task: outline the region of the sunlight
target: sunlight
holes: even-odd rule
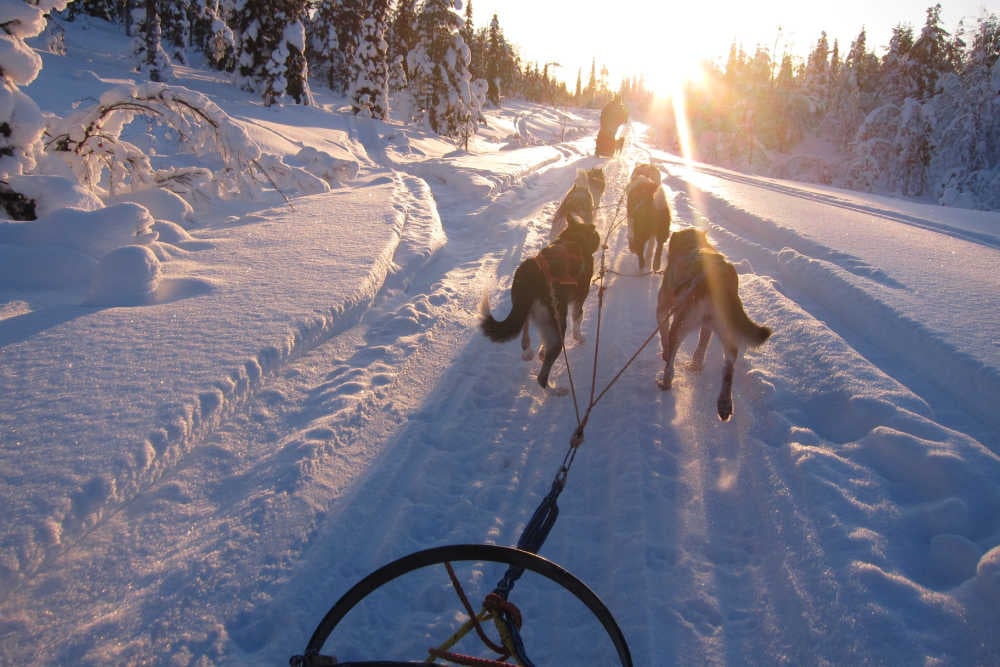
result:
[[[702,85],[705,80],[703,64],[688,54],[681,54],[676,48],[673,53],[657,63],[655,67],[644,70],[644,77],[647,88],[654,93],[657,99],[664,101],[677,97],[688,85]]]

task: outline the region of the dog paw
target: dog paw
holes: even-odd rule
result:
[[[524,361],[532,361],[534,357],[534,353],[530,350],[523,350],[521,356]]]
[[[720,398],[717,403],[717,409],[720,420],[724,422],[729,421],[733,414],[733,403],[731,399],[722,399]]]
[[[672,383],[672,378],[662,376],[656,379],[656,384],[660,389],[665,391],[671,389]]]
[[[545,388],[548,393],[555,396],[566,396],[570,393],[568,388],[549,384]]]

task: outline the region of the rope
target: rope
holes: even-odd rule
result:
[[[558,518],[559,511],[557,500],[565,485],[577,452],[584,439],[584,430],[595,407],[653,339],[662,325],[675,310],[679,303],[687,300],[694,287],[690,288],[687,295],[665,314],[642,344],[600,393],[596,393],[597,385],[597,372],[605,292],[607,288],[605,280],[609,272],[607,266],[608,240],[612,233],[628,216],[620,216],[621,206],[627,194],[623,191],[616,204],[614,213],[603,243],[597,281],[598,287],[598,299],[596,333],[590,395],[587,408],[581,413],[569,360],[565,346],[562,350],[576,413],[577,424],[562,463],[553,481],[549,492],[542,500],[522,532],[517,544],[517,548],[537,554]],[[516,618],[510,609],[502,607],[496,612],[495,622],[503,640],[504,645],[518,662],[525,667],[533,667],[533,663],[527,658],[519,632],[521,621],[519,613]],[[500,601],[505,605],[516,582],[524,572],[524,568],[511,565],[486,599],[494,606]],[[495,664],[491,663],[465,663],[470,664]],[[559,331],[560,335],[564,337],[565,331]],[[484,600],[484,610],[487,604]]]

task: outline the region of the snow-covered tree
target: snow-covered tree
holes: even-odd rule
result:
[[[486,62],[487,98],[495,107],[499,107],[501,103],[501,93],[502,89],[501,80],[501,67],[504,59],[506,47],[502,32],[500,28],[498,17],[495,13],[490,22],[486,49],[487,51],[485,58]],[[578,80],[577,88],[581,88]],[[581,93],[578,89],[577,97]]]
[[[883,56],[881,67],[881,89],[879,93],[883,102],[901,104],[904,99],[917,96],[919,88],[913,68],[913,63],[909,57],[909,52],[913,45],[914,40],[912,27],[901,24],[893,28],[887,53]]]
[[[388,58],[393,68],[402,67],[402,77],[397,72],[394,76],[398,83],[408,81],[408,66],[406,60],[407,56],[415,47],[418,41],[417,34],[417,26],[418,14],[417,10],[418,0],[397,0],[390,22],[387,36],[388,48]]]
[[[42,59],[24,41],[42,33],[46,25],[45,15],[51,11],[65,8],[66,0],[40,0],[31,3],[9,0],[0,4],[0,70],[0,204],[14,217],[21,218],[34,217],[32,208],[22,195],[11,190],[7,182],[11,177],[28,172],[35,167],[37,155],[41,149],[43,122],[39,107],[21,88],[35,80],[42,67]]]
[[[347,93],[350,87],[354,54],[360,41],[362,21],[367,14],[367,0],[320,0],[306,26],[308,51],[307,56],[309,60],[325,78],[332,91],[339,93]]]
[[[389,74],[388,45],[385,39],[388,4],[387,0],[369,0],[366,17],[363,21],[359,44],[356,48],[351,66],[351,81],[349,95],[354,114],[363,113],[375,119],[386,119],[389,110],[388,97],[388,78]]]
[[[480,115],[469,72],[470,52],[460,33],[463,22],[457,11],[461,9],[461,0],[425,0],[419,20],[420,42],[408,57],[411,85],[418,108],[432,130],[440,134],[465,141],[477,130]]]
[[[110,22],[126,19],[128,12],[128,3],[117,0],[67,0],[62,3],[63,7],[69,5],[67,16],[68,20],[73,21],[78,15],[88,15],[103,19]]]
[[[260,94],[266,105],[280,104],[289,98],[300,104],[312,104],[312,98],[308,83],[308,71],[305,53],[305,32],[302,20],[307,9],[306,0],[239,0],[236,5],[237,31],[239,45],[235,81],[240,88]]]
[[[339,86],[335,76],[340,69],[336,63],[343,60],[337,33],[336,12],[338,4],[333,0],[325,0],[316,4],[315,9],[306,23],[306,56],[314,73],[323,77],[331,90],[337,90]]]
[[[938,94],[927,103],[928,114],[934,121],[933,151],[928,172],[930,193],[939,203],[977,208],[1000,209],[1000,105],[1000,19],[994,15],[981,20],[972,42],[961,75],[945,74],[938,81]]]
[[[156,0],[161,24],[163,46],[171,60],[185,65],[188,61],[188,49],[192,46],[191,5],[190,0]]]
[[[915,84],[915,93],[918,98],[925,100],[934,94],[937,81],[941,75],[958,70],[962,45],[949,39],[949,33],[941,26],[941,4],[927,9],[927,19],[919,37],[915,41],[907,54]]]
[[[63,118],[52,119],[47,129],[49,153],[62,157],[81,183],[102,196],[152,187],[165,187],[177,191],[201,188],[217,196],[250,192],[261,151],[245,131],[204,95],[182,87],[173,87],[159,82],[139,85],[123,85],[106,91],[95,105],[82,108]],[[217,155],[221,163],[220,168],[210,171],[204,167],[154,169],[147,154],[122,137],[123,130],[137,118],[144,118],[172,129],[186,149],[196,155]]]
[[[827,35],[824,30],[809,55],[804,69],[802,85],[804,94],[811,100],[814,116],[818,117],[824,114],[828,104],[829,93],[831,88],[831,54]]]
[[[131,23],[134,28],[134,34],[132,40],[132,54],[136,70],[146,74],[151,81],[158,82],[173,79],[171,61],[162,45],[161,19],[157,0],[144,0],[133,6]]]
[[[191,23],[192,41],[205,55],[212,66],[225,71],[232,71],[235,65],[236,38],[226,19],[226,12],[221,0],[194,0],[189,8],[192,14]]]
[[[909,98],[902,104],[897,131],[893,141],[893,158],[889,172],[891,179],[887,185],[889,190],[906,196],[919,197],[925,193],[927,182],[927,171],[931,156],[931,126],[924,113],[923,106],[915,99]]]

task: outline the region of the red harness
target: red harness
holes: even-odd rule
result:
[[[534,259],[550,285],[560,285],[576,287],[580,286],[584,267],[583,256],[576,248],[576,244],[560,241],[543,249]]]

